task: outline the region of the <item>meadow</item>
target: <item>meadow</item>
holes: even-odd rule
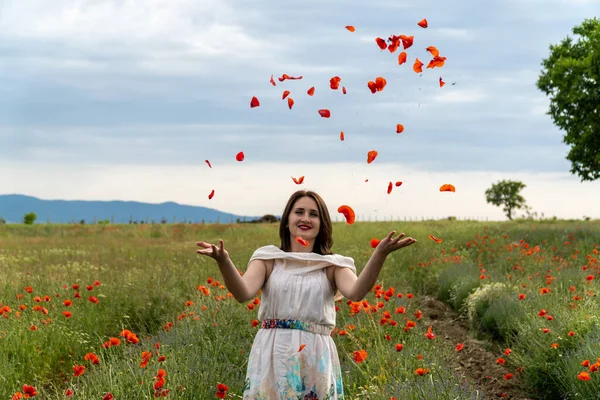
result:
[[[600,221],[539,221],[524,220],[508,222],[453,221],[334,223],[334,251],[354,258],[359,274],[372,252],[370,238],[382,238],[394,228],[418,239],[417,244],[390,255],[372,292],[362,302],[337,301],[337,324],[332,336],[339,350],[347,399],[481,399],[485,398],[596,399],[600,389],[600,307],[598,300]],[[159,397],[186,399],[241,398],[249,351],[254,337],[260,297],[241,305],[231,297],[213,260],[195,254],[197,240],[216,243],[222,237],[236,267],[243,273],[254,249],[267,244],[278,244],[278,224],[49,225],[0,225],[0,399],[40,398],[45,399],[149,399]],[[495,389],[508,388],[506,392],[482,391],[482,382],[474,379],[468,368],[457,367],[474,340],[457,342],[434,321],[424,302],[429,297],[444,302],[467,323],[471,334],[493,357],[486,369],[502,372]],[[442,239],[442,244],[429,239],[429,234]]]

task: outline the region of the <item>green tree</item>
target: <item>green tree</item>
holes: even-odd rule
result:
[[[519,192],[527,186],[519,181],[502,180],[495,184],[490,188],[485,191],[486,201],[496,206],[504,206],[503,210],[511,221],[512,219],[514,210],[519,209],[528,209],[525,199]]]
[[[33,212],[31,212],[26,214],[25,214],[23,218],[23,223],[27,225],[31,225],[34,224],[35,220],[37,219],[37,215]]]
[[[559,45],[550,45],[550,56],[542,62],[543,69],[536,86],[550,98],[549,114],[557,127],[566,132],[563,142],[571,147],[566,158],[571,162],[571,173],[578,175],[582,181],[592,181],[600,178],[600,19],[585,19],[582,24],[573,28],[573,35],[579,35],[579,40],[575,42],[568,35]]]

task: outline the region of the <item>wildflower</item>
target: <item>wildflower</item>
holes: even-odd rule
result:
[[[217,386],[217,390],[216,395],[217,397],[222,399],[225,398],[228,390],[228,386],[224,384],[220,383],[218,383]]]
[[[74,373],[74,377],[78,377],[82,375],[84,375],[83,374],[85,370],[85,366],[79,365],[75,365],[73,368]]]
[[[429,326],[426,334],[425,335],[428,339],[432,340],[437,336],[432,332],[432,328],[433,327]]]
[[[24,393],[26,397],[33,397],[37,395],[38,394],[35,387],[34,387],[30,385],[24,384],[22,388]]]
[[[577,376],[578,379],[584,381],[589,381],[591,378],[589,373],[584,371],[585,372],[580,372]]]
[[[97,355],[93,353],[87,353],[86,355],[85,353],[84,360],[86,361],[90,361],[94,364],[96,364],[96,365],[100,363],[100,361]]]
[[[353,354],[354,361],[357,363],[361,363],[366,360],[367,356],[367,352],[365,350],[362,350],[358,351],[354,351]]]

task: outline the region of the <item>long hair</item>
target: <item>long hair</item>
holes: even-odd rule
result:
[[[289,215],[296,201],[302,197],[310,197],[316,202],[320,221],[320,229],[315,241],[313,248],[313,252],[318,254],[325,255],[332,254],[331,247],[333,246],[332,225],[328,209],[323,199],[316,193],[312,191],[299,190],[292,194],[288,201],[282,214],[280,223],[279,234],[281,241],[280,249],[286,252],[291,252],[290,233],[288,225],[289,219]]]

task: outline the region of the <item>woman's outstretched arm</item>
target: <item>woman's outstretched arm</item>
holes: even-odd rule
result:
[[[247,286],[242,276],[241,276],[231,260],[227,252],[224,248],[224,244],[223,240],[219,240],[219,248],[215,245],[204,242],[198,242],[197,245],[204,248],[196,251],[198,254],[202,254],[210,257],[216,260],[218,266],[224,280],[225,285],[238,302],[242,303],[248,300],[247,290]]]

